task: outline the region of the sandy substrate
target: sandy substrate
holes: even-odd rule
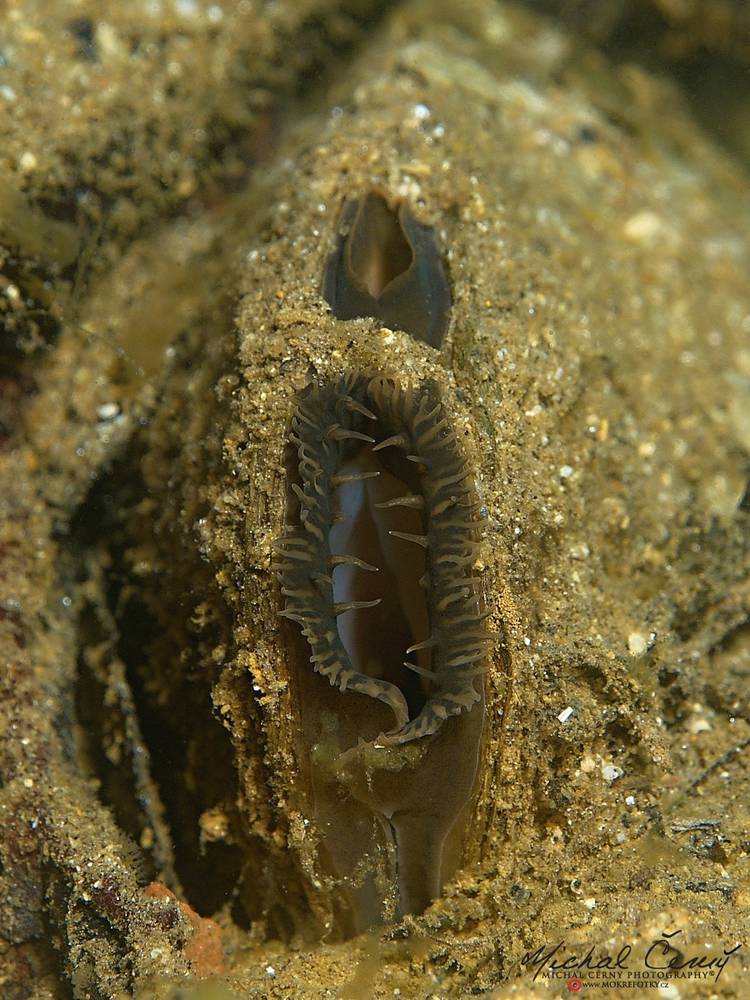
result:
[[[447,2],[406,5],[378,21],[366,4],[216,5],[141,6],[103,20],[95,5],[60,14],[60,30],[46,60],[39,57],[41,7],[12,7],[12,113],[5,122],[3,306],[8,322],[0,437],[0,646],[2,661],[0,982],[8,998],[430,998],[566,996],[571,973],[622,996],[675,961],[662,997],[740,997],[748,981],[750,673],[747,494],[750,446],[748,175],[695,124],[677,87],[630,65],[613,70],[600,55],[576,62],[577,44],[558,27],[510,4]],[[348,898],[322,814],[358,794],[356,779],[304,720],[333,718],[351,700],[303,668],[298,633],[282,625],[272,549],[289,517],[289,424],[296,396],[311,379],[328,384],[351,373],[383,374],[408,386],[435,385],[477,487],[482,551],[474,566],[496,639],[487,662],[481,763],[471,797],[456,822],[452,853],[460,865],[426,913],[390,921],[398,886],[378,835],[364,853],[386,900],[383,926],[349,938]],[[442,247],[453,299],[451,326],[440,350],[370,319],[335,320],[320,293],[343,202],[374,189],[408,205]],[[385,764],[365,748],[358,766],[365,782],[418,765],[425,747],[389,751]],[[332,778],[324,796],[310,775],[321,765]],[[60,116],[55,102],[68,98],[79,113]],[[429,780],[450,783],[462,761]]]

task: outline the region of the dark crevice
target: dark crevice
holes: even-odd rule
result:
[[[185,672],[177,692],[170,693],[168,705],[160,704],[160,693],[154,690],[148,674],[149,647],[157,646],[158,626],[137,596],[126,601],[119,619],[118,652],[126,666],[128,681],[137,710],[144,741],[150,750],[152,775],[163,803],[174,849],[176,870],[188,901],[199,913],[210,914],[220,909],[231,897],[240,875],[241,851],[238,846],[224,843],[201,844],[200,815],[206,810],[237,799],[234,763],[228,733],[213,714],[210,682],[199,677],[200,669],[191,666],[189,649],[174,650],[174,669]]]
[[[88,501],[76,514],[67,546],[82,562],[107,566],[99,585],[101,606],[89,605],[82,611],[79,636],[80,646],[76,701],[79,764],[98,778],[100,800],[111,809],[120,829],[136,843],[145,844],[145,879],[159,877],[170,883],[173,857],[176,886],[199,913],[212,914],[232,898],[240,878],[243,851],[237,842],[201,842],[201,814],[238,800],[230,735],[212,712],[211,682],[190,631],[179,594],[169,593],[161,609],[168,619],[168,639],[146,602],[152,595],[148,581],[133,588],[129,550],[134,542],[121,527],[136,509],[142,487],[133,471],[139,464],[135,451],[93,489]],[[120,516],[113,515],[111,494],[120,497]],[[152,675],[149,663],[159,663],[159,672]],[[100,539],[109,536],[105,554]]]

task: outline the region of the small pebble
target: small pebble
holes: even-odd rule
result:
[[[566,479],[570,478],[573,474],[573,468],[568,464],[562,466],[559,470],[559,474],[561,478]]]
[[[626,239],[639,243],[645,243],[650,242],[663,235],[667,227],[660,216],[650,210],[643,210],[630,217],[623,226],[623,233]]]
[[[701,716],[697,716],[690,719],[687,723],[687,729],[691,734],[696,735],[702,732],[706,732],[711,731],[712,727],[706,718]]]
[[[21,156],[19,160],[19,165],[22,171],[26,173],[34,171],[37,167],[38,163],[36,156],[30,151],[25,151]]]
[[[111,402],[100,405],[97,409],[97,416],[99,420],[104,421],[112,420],[119,414],[120,410],[119,405],[114,402]]]
[[[125,45],[114,27],[108,23],[103,21],[98,23],[95,32],[96,46],[104,59],[114,59],[127,56],[127,49]]]
[[[587,755],[582,758],[580,766],[580,770],[584,773],[590,773],[594,771],[596,767],[596,761],[591,755]]]
[[[608,765],[603,765],[601,771],[604,780],[611,783],[620,778],[624,773],[623,769],[615,765],[610,764]]]
[[[572,715],[574,711],[573,707],[567,706],[564,710],[560,712],[558,716],[558,720],[563,724],[567,722]]]
[[[631,655],[635,657],[643,655],[647,648],[647,641],[645,636],[638,632],[631,632],[628,637],[628,649]]]

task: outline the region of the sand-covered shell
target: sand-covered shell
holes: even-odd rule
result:
[[[268,209],[242,246],[236,323],[191,325],[173,348],[157,411],[137,442],[124,481],[138,497],[130,536],[115,554],[122,642],[175,839],[175,867],[193,905],[211,912],[226,904],[235,923],[277,940],[338,938],[433,903],[419,926],[479,936],[493,955],[498,934],[509,952],[548,907],[571,922],[586,915],[568,887],[583,865],[603,887],[613,866],[624,866],[632,829],[623,819],[626,796],[658,812],[686,698],[696,703],[718,643],[747,616],[739,583],[748,551],[737,506],[746,484],[743,396],[717,363],[742,362],[747,305],[746,252],[729,212],[711,190],[724,184],[726,162],[707,152],[703,172],[683,168],[675,149],[639,137],[659,133],[659,123],[621,108],[621,119],[576,92],[507,72],[488,40],[494,5],[482,5],[484,27],[424,25],[405,43],[402,22],[330,97],[331,113],[303,128],[265,181]],[[435,237],[427,259],[440,262],[451,296],[448,324],[437,342],[368,305],[357,318],[340,316],[324,294],[331,263],[342,250],[342,210],[374,195],[408,236],[407,218]],[[350,606],[414,593],[414,578],[429,603],[409,605],[384,666],[376,607]],[[455,482],[430,490],[431,471],[415,442],[438,427]],[[377,513],[375,557],[334,532],[337,513],[364,517]],[[458,542],[448,578],[421,589],[432,536]],[[411,265],[404,256],[370,284],[373,300]],[[445,627],[456,599],[471,637]],[[290,552],[321,564],[301,579]],[[361,613],[358,635],[341,638],[340,623]],[[548,78],[565,46],[545,46]],[[429,652],[408,649],[431,639],[437,610],[438,644]],[[393,494],[364,491],[389,475]],[[695,130],[683,121],[684,149],[695,149]],[[375,592],[388,565],[394,593]],[[415,438],[373,450],[404,430]],[[400,557],[396,542],[411,546],[413,567]]]
[[[710,441],[718,471],[739,488],[742,474],[719,424],[694,422],[696,401],[707,397],[699,359],[712,357],[704,325],[721,323],[729,346],[742,283],[725,280],[734,265],[731,246],[712,242],[718,215],[664,216],[657,191],[666,170],[673,204],[694,204],[708,195],[686,173],[672,174],[590,106],[569,95],[551,99],[516,83],[498,82],[492,69],[424,41],[403,48],[385,89],[379,70],[363,69],[355,107],[301,138],[302,147],[273,178],[275,208],[246,253],[238,331],[204,347],[196,333],[177,354],[166,400],[173,415],[153,424],[146,479],[157,493],[166,464],[176,488],[157,515],[157,531],[197,533],[205,562],[213,666],[202,675],[231,742],[239,790],[227,838],[214,843],[245,912],[265,912],[279,932],[322,925],[342,935],[427,904],[456,869],[490,857],[506,866],[561,818],[577,787],[581,745],[625,772],[641,754],[664,764],[664,739],[652,710],[653,681],[633,668],[628,635],[669,635],[679,601],[663,595],[664,521],[676,518],[689,488],[705,519],[733,514],[691,471],[690,454]],[[342,207],[376,197],[404,228],[408,217],[432,233],[451,294],[450,326],[435,347],[403,322],[337,317],[322,292],[342,241]],[[368,603],[418,588],[441,519],[450,524],[449,579],[426,590],[440,634],[457,645],[413,650],[436,637],[423,604],[407,613],[387,665],[362,666],[385,623]],[[360,506],[375,471],[396,481],[388,495],[370,494],[366,506],[394,519],[375,558],[334,530],[337,513]],[[448,470],[430,469],[418,445],[439,450],[443,433]],[[673,270],[668,259],[686,240],[702,250]],[[412,565],[381,554],[397,543],[412,550]],[[669,395],[654,389],[689,355]],[[259,900],[251,873],[265,872],[267,893]],[[543,135],[565,144],[565,156],[551,156]],[[413,438],[375,450],[409,425]],[[217,756],[221,740],[214,730],[204,754]],[[715,268],[724,274],[721,297],[712,292]],[[378,590],[387,561],[391,594]],[[180,691],[179,669],[162,684]],[[598,142],[575,139],[584,124]],[[656,462],[670,455],[668,481]],[[605,794],[596,809],[616,809]]]

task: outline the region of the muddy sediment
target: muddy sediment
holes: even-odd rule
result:
[[[720,954],[746,938],[748,905],[747,776],[750,733],[747,508],[749,425],[747,176],[692,119],[678,93],[646,74],[593,61],[571,81],[569,36],[520,7],[479,2],[404,5],[383,24],[314,110],[300,113],[249,191],[225,189],[176,220],[174,198],[128,197],[144,212],[75,301],[75,322],[61,309],[55,349],[34,366],[32,393],[17,380],[15,420],[3,445],[3,538],[4,762],[3,971],[18,997],[180,996],[186,977],[216,977],[218,996],[379,997],[556,996],[561,984],[534,984],[522,956],[564,938],[570,948],[630,944],[639,960],[659,934],[678,929],[683,949]],[[354,938],[344,899],[350,886],[325,839],[346,836],[324,818],[384,768],[369,750],[350,775],[327,741],[346,694],[301,668],[300,635],[284,622],[272,548],[289,523],[289,424],[304,387],[361,375],[389,377],[412,389],[435,385],[476,487],[479,554],[473,564],[494,637],[484,676],[484,731],[476,783],[452,833],[450,876],[427,912],[392,922],[398,907],[387,848],[375,833],[362,850],[382,894],[384,926]],[[382,191],[435,233],[452,294],[449,330],[438,348],[372,318],[336,319],[322,295],[326,265],[337,244],[342,205]],[[206,13],[205,51],[220,47],[227,80],[238,80],[243,31]],[[717,981],[688,984],[694,995],[736,996],[746,972],[740,950]],[[287,48],[299,22],[280,4],[276,10],[269,43]],[[168,104],[164,112],[196,162],[215,162],[203,140],[187,138]],[[419,742],[390,754],[391,773],[420,764]],[[323,729],[311,740],[299,699],[320,707]],[[295,65],[270,95],[292,93],[307,71]],[[53,189],[61,175],[51,162],[36,175]],[[322,794],[310,771],[317,766],[334,775]],[[161,24],[164,46],[190,36]],[[134,175],[161,153],[136,153]],[[60,244],[81,230],[66,216]],[[662,121],[663,95],[673,94],[670,121]],[[60,291],[71,276],[58,260]],[[94,169],[83,146],[79,170]]]
[[[95,2],[53,7],[31,1],[8,7],[0,62],[3,154],[0,172],[0,244],[2,248],[0,361],[15,364],[57,340],[62,320],[72,325],[81,296],[96,275],[105,272],[137,238],[172,217],[190,218],[245,185],[254,169],[271,158],[292,108],[311,99],[325,77],[343,66],[388,5],[364,0],[342,4],[314,0],[265,8],[251,1],[233,4],[199,2],[159,3],[138,2],[116,9]]]

